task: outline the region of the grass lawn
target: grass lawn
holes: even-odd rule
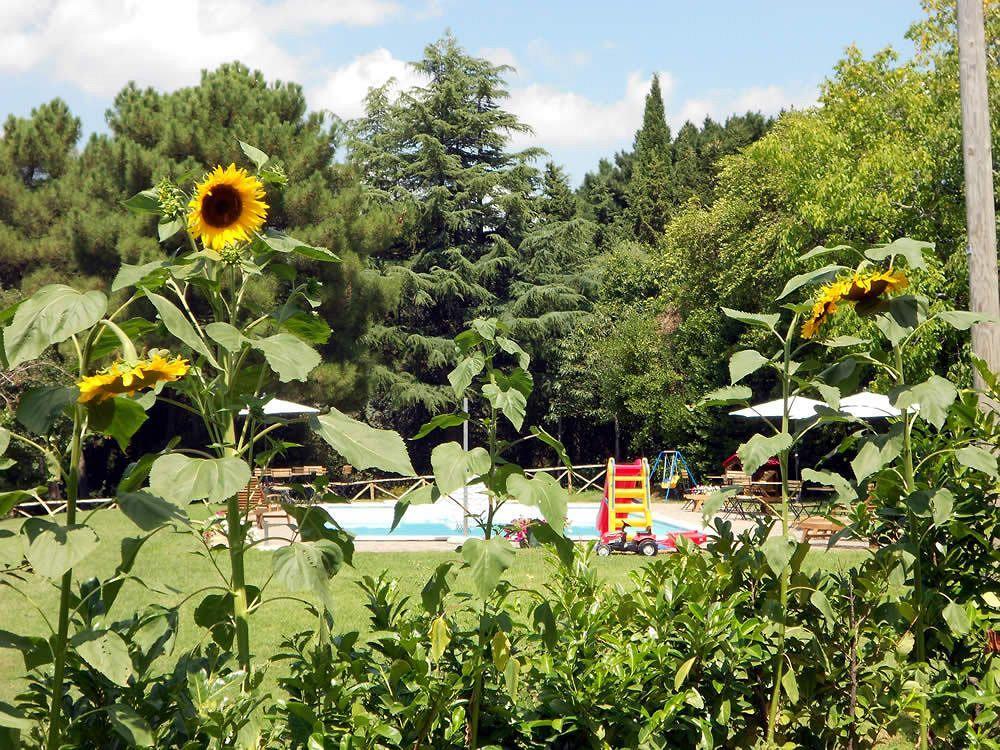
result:
[[[218,575],[208,561],[192,553],[201,546],[189,532],[159,531],[142,549],[133,573],[157,589],[167,589],[167,593],[154,593],[135,581],[126,582],[115,608],[124,614],[143,604],[156,603],[171,606],[203,587],[218,585]],[[416,596],[437,565],[445,560],[461,560],[456,552],[360,552],[355,555],[353,568],[345,567],[332,583],[338,607],[335,617],[339,631],[367,630],[368,618],[355,583],[364,575],[376,576],[384,570],[399,581],[402,592]],[[19,585],[26,596],[22,597],[9,587],[0,587],[0,628],[24,634],[49,635],[40,611],[53,623],[57,613],[57,592],[54,586],[32,575],[27,582]],[[263,658],[273,653],[284,636],[315,627],[315,620],[300,605],[286,600],[265,605],[254,615],[252,635],[254,652]],[[97,510],[89,522],[101,538],[101,546],[83,565],[89,575],[111,575],[119,558],[119,539],[141,533],[117,510]],[[546,582],[547,568],[542,550],[521,550],[507,576],[518,586],[539,588]],[[0,700],[8,700],[17,692],[23,667],[18,652],[0,649]],[[853,565],[866,553],[862,551],[827,552],[813,551],[806,560],[805,568],[828,567],[844,568]],[[198,595],[182,607],[182,620],[175,648],[189,649],[203,633],[192,622],[192,610],[202,597]],[[270,551],[251,552],[247,558],[247,582],[259,584],[268,577],[271,566]],[[636,555],[621,555],[597,561],[602,574],[617,576],[647,561]],[[0,520],[0,528],[16,530],[21,522],[17,520]],[[289,593],[273,582],[264,597]],[[224,572],[228,569],[228,558],[223,550],[215,558]],[[192,516],[205,516],[210,511],[202,506],[192,506]],[[460,573],[455,588],[462,589],[467,583]]]

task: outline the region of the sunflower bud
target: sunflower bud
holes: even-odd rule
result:
[[[185,197],[182,191],[169,180],[164,178],[155,187],[157,197],[160,209],[163,215],[169,217],[173,217],[179,215],[185,211]]]
[[[227,265],[234,266],[240,264],[242,257],[242,245],[235,243],[231,243],[226,245],[218,251],[222,262]]]

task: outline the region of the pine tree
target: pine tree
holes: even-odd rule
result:
[[[177,248],[181,236],[157,244],[150,218],[124,211],[121,201],[163,178],[197,177],[212,164],[236,162],[250,166],[241,155],[238,139],[258,146],[289,174],[289,189],[268,193],[269,223],[310,242],[329,247],[344,260],[339,264],[302,264],[301,269],[323,282],[320,312],[332,323],[333,333],[321,348],[325,361],[299,396],[348,407],[362,403],[366,381],[363,350],[357,343],[373,310],[381,303],[380,279],[363,275],[366,254],[399,230],[394,216],[372,205],[350,168],[333,160],[343,134],[341,123],[308,111],[302,89],[296,84],[270,82],[239,64],[229,64],[203,74],[198,85],[166,93],[129,84],[116,97],[106,116],[110,132],[92,136],[79,154],[75,151],[81,124],[58,99],[40,107],[28,118],[8,118],[0,148],[0,239],[5,247],[0,259],[0,284],[29,293],[42,284],[58,281],[94,288],[106,288],[122,262],[142,263]],[[254,294],[268,296],[274,291],[261,286]]]
[[[577,200],[569,184],[568,178],[561,167],[550,161],[546,165],[543,182],[539,211],[540,215],[546,219],[558,221],[566,221],[577,215],[578,211]]]

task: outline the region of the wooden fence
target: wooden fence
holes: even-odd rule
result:
[[[328,486],[329,490],[351,501],[396,501],[416,490],[433,482],[432,474],[418,477],[370,479],[347,482],[331,482]],[[550,474],[571,492],[580,492],[603,489],[603,481],[607,468],[605,464],[584,464],[570,467],[561,466],[526,469],[525,473],[530,476],[540,473]],[[40,515],[39,510],[50,516],[65,511],[66,500],[40,500],[19,503],[13,510],[14,514],[26,517]],[[78,500],[78,507],[88,509],[114,506],[114,498],[93,498]]]
[[[420,477],[373,479],[344,482],[331,482],[328,486],[329,490],[351,501],[363,501],[374,502],[401,499],[412,492],[433,482],[433,475],[425,475]],[[607,467],[603,464],[587,464],[570,467],[561,466],[526,469],[525,473],[530,476],[540,473],[546,473],[551,475],[571,492],[581,492],[594,489],[599,490],[603,488],[603,480]]]

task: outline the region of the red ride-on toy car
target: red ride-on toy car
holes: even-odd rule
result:
[[[649,557],[658,555],[660,544],[654,535],[647,529],[629,538],[625,531],[603,534],[595,549],[597,556],[608,556],[614,552],[621,553],[634,553]]]

